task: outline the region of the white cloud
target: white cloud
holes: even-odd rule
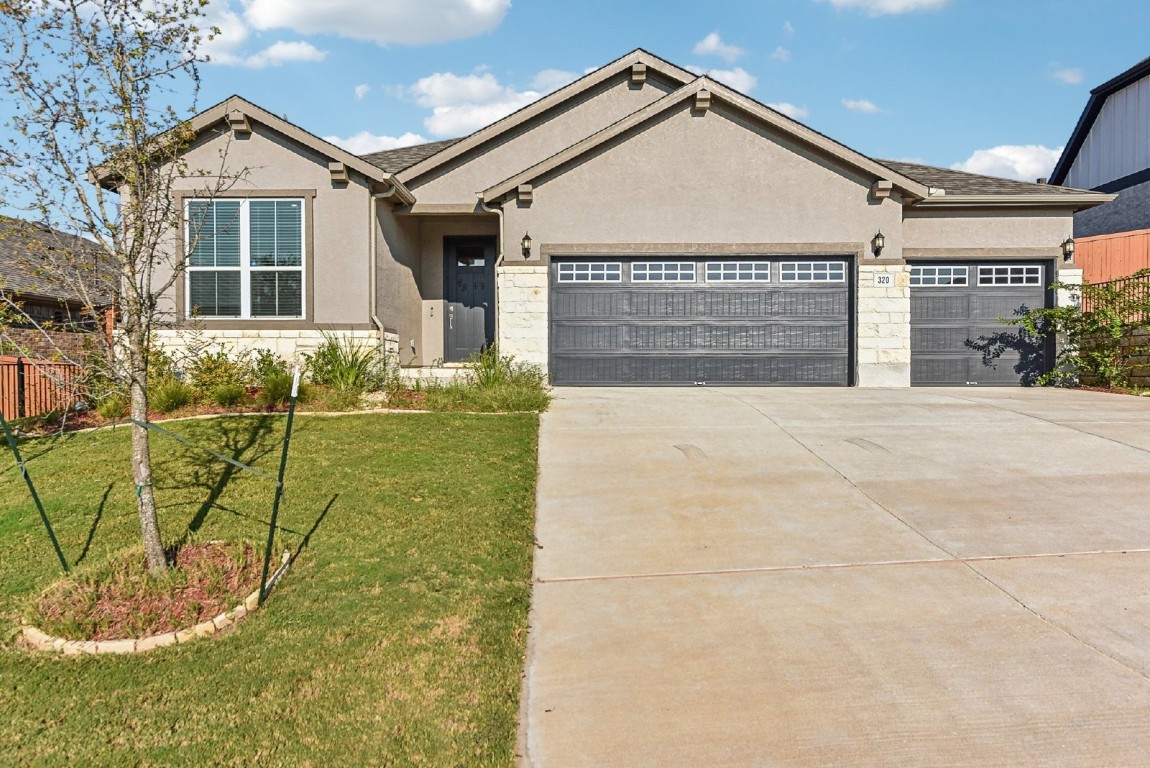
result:
[[[766,103],[766,106],[794,119],[799,120],[806,118],[809,112],[805,105],[800,106],[786,102]]]
[[[948,4],[951,0],[819,0],[823,2],[828,2],[837,8],[842,9],[859,10],[871,16],[896,15],[905,13],[940,9]]]
[[[695,66],[687,66],[686,69],[697,75],[704,75],[733,89],[746,94],[757,85],[757,77],[740,67],[729,70],[715,69],[707,69]]]
[[[795,29],[792,23],[789,20],[784,22],[783,27],[784,37],[787,39],[793,38],[795,33]]]
[[[1052,65],[1051,76],[1061,83],[1068,85],[1077,85],[1083,82],[1084,76],[1083,71],[1078,68],[1064,68],[1057,65]]]
[[[354,94],[357,101],[362,101],[367,94],[371,90],[371,86],[367,84],[360,84],[355,86],[354,90]]]
[[[778,46],[770,55],[769,58],[782,62],[786,62],[791,59],[792,55],[790,50],[782,46]]]
[[[416,45],[441,42],[477,36],[495,29],[502,21],[511,5],[511,0],[375,0],[366,3],[361,0],[246,0],[245,20],[253,27],[261,30],[287,28],[302,34],[332,33],[349,38],[374,42],[381,45],[393,44]]]
[[[291,62],[322,62],[327,55],[308,42],[300,41],[291,42],[277,41],[254,54],[244,54],[244,49],[250,38],[250,31],[240,16],[231,9],[228,0],[218,0],[209,4],[205,10],[205,26],[218,28],[220,33],[202,44],[199,52],[207,57],[212,64],[249,67],[257,69],[280,65]]]
[[[552,69],[545,69],[535,75],[530,84],[531,89],[545,93],[549,93],[559,89],[577,79],[579,75],[567,71]]]
[[[716,55],[731,64],[747,52],[742,48],[724,43],[717,32],[712,32],[696,43],[692,52],[697,55]]]
[[[374,135],[367,131],[362,131],[346,138],[335,136],[324,136],[324,140],[336,145],[354,154],[359,155],[427,143],[427,139],[418,134],[407,132],[398,137],[383,135]]]
[[[320,62],[326,58],[326,53],[316,48],[312,44],[302,41],[285,42],[279,41],[269,46],[262,51],[244,58],[236,63],[246,67],[257,69],[278,66],[292,62]]]
[[[952,169],[985,175],[1002,177],[1032,182],[1041,177],[1048,177],[1063,150],[1063,146],[1051,150],[1041,145],[1003,145],[992,148],[976,150],[967,160],[951,165]]]
[[[879,107],[872,102],[866,99],[853,100],[844,98],[842,101],[843,106],[849,110],[859,112],[871,114],[877,113],[882,111]]]
[[[553,90],[561,79],[567,79],[575,76],[553,70],[544,70],[533,78],[532,87],[520,90],[501,84],[493,74],[481,71],[466,75],[457,75],[453,73],[436,73],[420,79],[415,84],[401,90],[403,95],[432,110],[432,114],[424,120],[424,125],[431,134],[438,137],[454,137],[469,134],[496,121],[541,98],[547,90]]]

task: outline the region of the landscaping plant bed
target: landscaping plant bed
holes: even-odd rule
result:
[[[59,580],[41,595],[27,617],[28,622],[50,635],[67,639],[97,641],[141,638],[184,629],[208,620],[231,609],[259,586],[262,563],[254,546],[210,542],[181,546],[172,553],[172,569],[161,577],[148,575],[143,552],[137,549],[112,559],[105,567]]]

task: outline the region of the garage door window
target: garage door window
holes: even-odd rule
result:
[[[962,266],[912,266],[910,286],[968,286],[968,267]]]
[[[1022,266],[996,265],[994,266],[979,266],[979,286],[1000,286],[1041,285],[1041,266],[1035,265]]]
[[[706,266],[706,282],[770,282],[770,262],[709,262]]]
[[[632,266],[631,282],[695,282],[695,264],[691,262],[634,262]]]
[[[608,263],[579,263],[566,262],[558,264],[558,282],[563,283],[611,283],[622,282],[622,266],[620,262]]]
[[[784,262],[780,264],[780,278],[782,282],[845,282],[845,264],[841,262],[817,261],[806,261],[804,262]]]

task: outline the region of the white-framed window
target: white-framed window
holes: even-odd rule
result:
[[[840,261],[789,261],[780,263],[780,282],[845,282],[845,263]]]
[[[766,261],[725,261],[721,262],[707,262],[705,276],[707,282],[770,282],[771,276],[771,263]]]
[[[978,285],[983,286],[998,286],[1041,285],[1042,275],[1042,267],[1038,265],[990,265],[978,267]]]
[[[557,278],[559,283],[571,283],[575,282],[588,283],[603,283],[622,282],[622,266],[620,262],[563,262],[558,264]]]
[[[634,262],[631,266],[631,279],[632,283],[641,282],[695,282],[695,262],[665,261],[653,261],[651,262]]]
[[[968,286],[969,270],[967,266],[938,266],[916,265],[911,268],[910,286]]]
[[[185,209],[187,266],[185,280],[188,315],[204,318],[273,319],[303,318],[304,314],[304,202],[301,198],[246,199],[188,200]]]

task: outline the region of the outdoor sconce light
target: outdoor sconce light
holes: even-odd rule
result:
[[[871,241],[871,245],[873,254],[876,258],[880,257],[881,253],[885,246],[885,238],[881,231],[878,231]]]
[[[1064,261],[1069,262],[1073,260],[1075,249],[1075,243],[1073,238],[1067,238],[1061,245],[1062,252],[1064,257]]]
[[[523,254],[524,259],[531,259],[531,252],[532,240],[529,234],[525,232],[521,242],[522,256]]]

